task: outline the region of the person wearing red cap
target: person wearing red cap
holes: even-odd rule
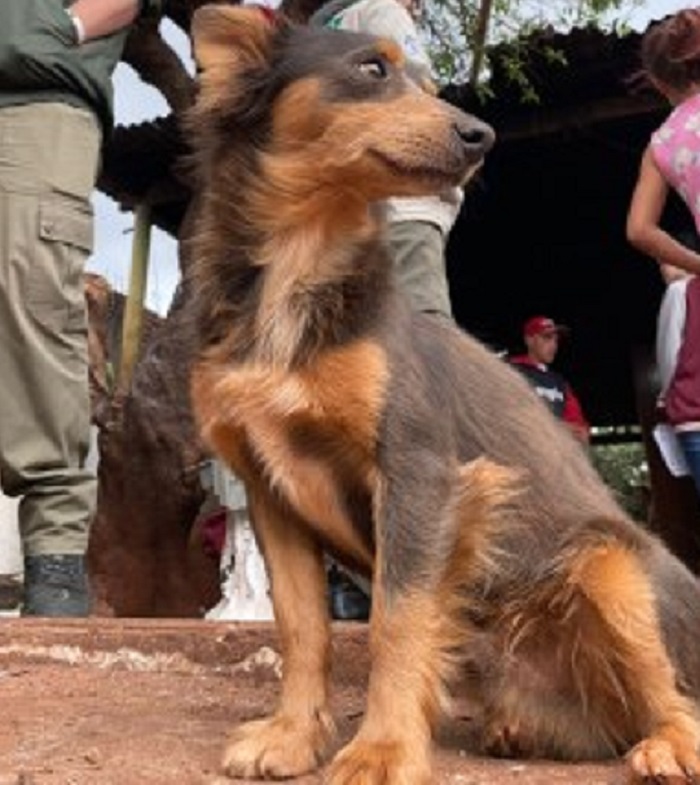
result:
[[[550,368],[557,354],[560,338],[569,332],[567,327],[556,323],[549,317],[538,315],[530,318],[523,324],[523,339],[527,350],[525,354],[509,357],[508,361],[523,375],[556,416],[566,423],[576,437],[585,444],[589,443],[590,427],[583,413],[582,408],[570,385],[562,375]]]

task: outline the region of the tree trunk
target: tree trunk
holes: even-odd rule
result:
[[[194,426],[189,403],[189,373],[191,354],[184,295],[180,291],[166,319],[154,326],[153,319],[143,334],[140,356],[129,390],[116,393],[96,406],[100,450],[98,509],[91,533],[89,552],[89,565],[97,600],[96,613],[123,616],[198,616],[219,600],[218,563],[204,553],[195,523],[204,496],[199,477],[199,465],[204,458]],[[108,343],[104,355],[114,366],[118,361],[118,346],[107,335],[119,336],[118,328],[102,328],[102,341]],[[103,303],[91,302],[91,321],[99,323],[100,310],[110,312],[112,320],[119,318],[119,308]],[[110,375],[98,368],[92,374],[97,379]]]

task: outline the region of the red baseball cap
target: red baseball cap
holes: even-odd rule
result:
[[[523,336],[530,337],[537,335],[557,333],[561,335],[568,333],[569,329],[567,326],[555,323],[551,318],[540,315],[529,318],[523,325]]]

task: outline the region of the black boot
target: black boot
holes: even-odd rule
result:
[[[369,618],[371,603],[370,597],[343,571],[339,569],[336,565],[332,565],[328,572],[329,601],[331,617],[336,620],[355,621],[365,621]]]
[[[24,557],[24,598],[21,612],[23,616],[62,617],[84,617],[89,615],[90,609],[89,589],[84,557],[80,555],[41,555]]]

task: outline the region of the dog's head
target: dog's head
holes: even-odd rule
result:
[[[210,5],[201,7],[194,16],[192,30],[196,59],[201,72],[199,94],[189,120],[196,149],[214,152],[210,163],[220,163],[227,150],[242,143],[254,149],[267,173],[273,169],[277,182],[305,183],[310,191],[324,188],[372,201],[392,196],[429,194],[464,182],[479,165],[495,139],[492,128],[418,88],[405,74],[401,51],[394,42],[354,33],[294,26],[271,18],[256,8]]]

